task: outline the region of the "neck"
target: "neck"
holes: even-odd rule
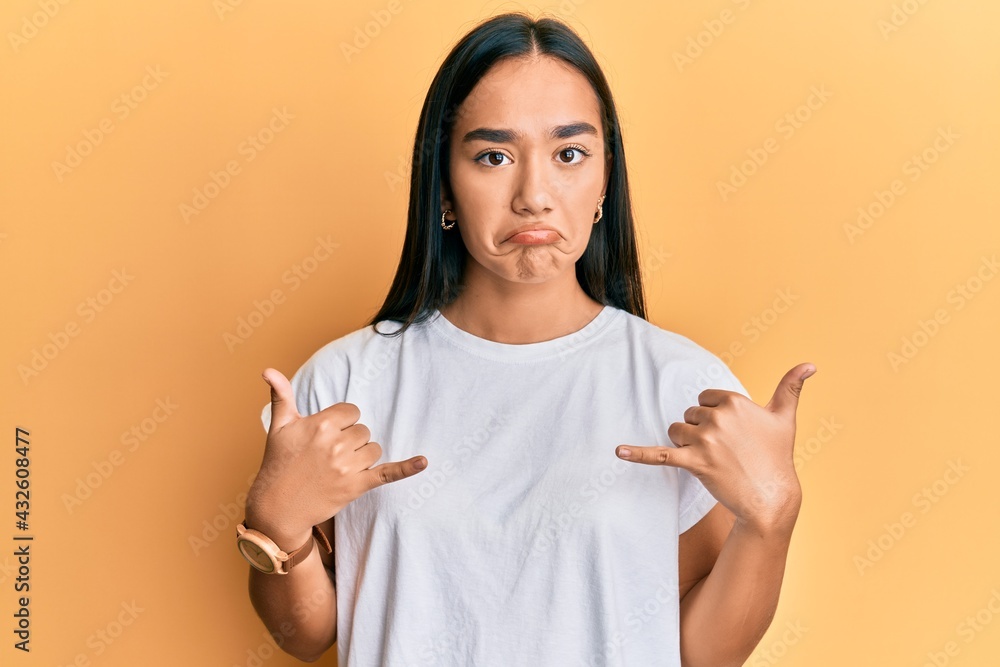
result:
[[[587,295],[576,279],[575,272],[568,272],[567,277],[542,283],[529,283],[493,282],[486,280],[465,280],[463,289],[456,299],[440,309],[442,315],[457,327],[481,338],[506,344],[526,344],[545,341],[571,334],[583,328],[601,312],[604,306]]]

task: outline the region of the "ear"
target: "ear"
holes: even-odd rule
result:
[[[442,188],[441,197],[441,210],[444,214],[444,221],[453,222],[457,219],[457,215],[454,210],[453,203]],[[451,211],[448,213],[444,212]]]

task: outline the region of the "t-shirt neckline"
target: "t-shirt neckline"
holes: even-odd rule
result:
[[[451,322],[435,307],[429,322],[431,329],[451,342],[478,356],[493,360],[517,363],[570,354],[588,344],[602,333],[621,311],[616,307],[605,304],[596,316],[579,330],[554,339],[533,343],[517,344],[503,343],[482,338],[460,328]]]

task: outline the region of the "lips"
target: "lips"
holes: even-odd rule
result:
[[[556,232],[546,229],[541,230],[529,231],[517,233],[506,242],[512,244],[530,245],[549,244],[558,242],[560,238]]]
[[[503,240],[510,241],[515,236],[524,232],[548,232],[553,233],[556,231],[551,228],[543,225],[535,224],[528,224],[517,228]],[[547,236],[544,234],[538,234],[537,236],[542,237]]]

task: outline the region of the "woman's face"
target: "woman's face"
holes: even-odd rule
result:
[[[494,66],[477,84],[459,108],[450,136],[450,181],[453,199],[442,198],[443,210],[453,210],[446,219],[458,219],[457,229],[470,255],[467,270],[488,272],[490,278],[516,282],[539,283],[573,269],[589,242],[600,196],[605,192],[607,173],[599,102],[587,79],[572,67],[552,57],[507,59]],[[512,236],[516,230],[532,224],[552,231]]]

